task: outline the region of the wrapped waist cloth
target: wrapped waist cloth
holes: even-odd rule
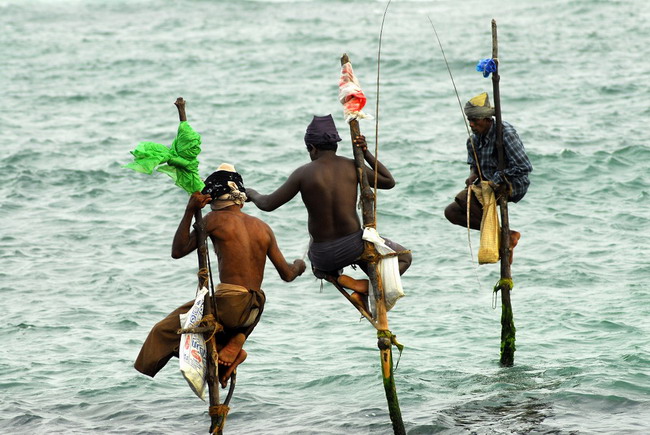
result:
[[[216,335],[217,343],[226,344],[235,334],[242,333],[247,337],[251,334],[261,317],[266,299],[263,290],[251,290],[238,285],[219,283],[216,289],[217,320],[225,329]],[[145,341],[135,362],[134,367],[140,372],[152,377],[174,356],[178,357],[180,337],[177,333],[181,326],[179,315],[190,310],[195,300],[191,300],[173,311],[153,327]]]
[[[263,307],[265,299],[262,291],[254,291],[238,285],[221,283],[217,285],[216,294],[218,317],[218,321],[226,328],[240,328],[247,327],[253,324],[259,315]]]

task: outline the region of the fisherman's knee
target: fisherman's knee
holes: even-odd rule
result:
[[[403,275],[406,271],[411,266],[412,260],[412,255],[409,251],[399,255],[398,258],[400,275]]]
[[[446,207],[444,211],[445,218],[450,222],[456,224],[457,224],[458,218],[458,213],[459,207],[457,203],[453,202]]]

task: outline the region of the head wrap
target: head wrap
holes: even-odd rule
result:
[[[201,193],[210,195],[212,197],[211,210],[218,210],[234,204],[242,204],[247,200],[246,192],[241,175],[237,173],[233,165],[225,163],[217,167],[217,171],[210,175],[205,181],[205,187]]]
[[[494,107],[491,107],[488,94],[485,92],[474,97],[467,102],[464,108],[464,112],[468,118],[482,119],[487,118],[491,118],[495,113]]]
[[[336,143],[342,140],[339,136],[334,122],[331,115],[324,116],[314,116],[312,121],[308,126],[304,138],[305,144],[310,144],[320,148],[336,145]]]

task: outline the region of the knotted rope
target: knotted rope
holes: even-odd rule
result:
[[[212,406],[209,407],[209,416],[218,416],[222,417],[219,424],[215,427],[212,433],[221,433],[225,424],[226,418],[230,409],[227,405],[223,404]]]

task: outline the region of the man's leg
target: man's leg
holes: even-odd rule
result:
[[[521,236],[521,235],[518,231],[511,230],[510,233],[509,255],[509,263],[512,264],[514,259],[514,249],[518,243]]]
[[[445,210],[445,218],[453,224],[465,227],[467,227],[467,188],[457,194],[453,202],[449,204]],[[471,194],[470,215],[470,228],[476,230],[480,230],[483,210],[480,203],[473,193]]]
[[[451,204],[449,204],[445,210],[445,216],[451,223],[465,227],[467,227],[467,188],[459,193]],[[483,211],[481,204],[472,192],[470,199],[471,200],[470,211],[470,228],[476,230],[480,230]],[[511,265],[513,262],[513,251],[518,243],[521,236],[519,232],[510,230],[509,259]]]
[[[238,333],[229,340],[227,344],[218,350],[219,356],[219,364],[223,365],[227,367],[233,364],[242,348],[246,340],[246,336],[242,333]]]
[[[350,298],[354,300],[359,304],[368,312],[368,294],[369,280],[357,280],[349,276],[340,274],[340,271],[333,271],[327,272],[317,269],[312,266],[313,273],[317,278],[326,280],[333,283],[337,283],[341,286],[352,291]]]
[[[220,383],[222,388],[226,388],[228,380],[234,371],[247,357],[247,352],[242,348],[237,355],[235,359],[231,365],[227,366],[222,365],[224,373],[220,377]]]
[[[181,327],[179,314],[188,312],[194,304],[193,299],[172,312],[153,327],[143,345],[134,365],[135,369],[144,374],[153,377],[160,371],[173,356],[178,357],[178,353],[180,342],[180,335],[177,334],[177,330]]]
[[[337,282],[342,286],[355,292],[364,294],[368,294],[369,282],[367,279],[358,280],[351,277],[343,274],[338,277]]]
[[[405,252],[398,255],[398,262],[399,272],[400,276],[403,275],[410,266],[412,262],[412,254],[409,252]],[[398,243],[384,237],[385,244],[396,252],[405,251],[408,250]]]

